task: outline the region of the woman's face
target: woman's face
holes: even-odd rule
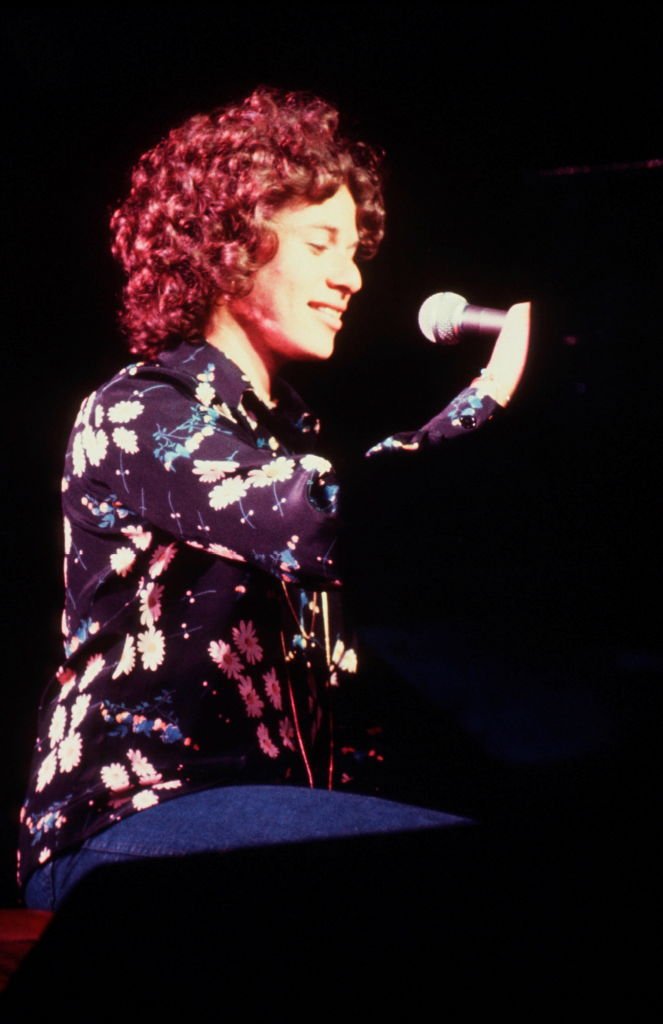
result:
[[[267,364],[275,368],[288,361],[326,359],[332,354],[336,334],[342,326],[342,317],[352,296],[361,286],[361,276],[355,260],[358,243],[356,220],[356,205],[348,189],[344,185],[332,197],[318,204],[300,202],[283,206],[268,222],[279,240],[275,256],[255,273],[251,292],[246,297],[228,301],[228,310],[246,335],[255,350]]]

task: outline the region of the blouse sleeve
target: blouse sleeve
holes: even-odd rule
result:
[[[228,559],[253,563],[288,582],[314,581],[335,586],[334,548],[337,530],[336,483],[330,462],[312,453],[292,453],[267,431],[252,429],[251,422],[219,400],[211,388],[195,395],[167,379],[132,377],[131,368],[86,401],[76,422],[67,459],[68,492],[65,501],[67,513],[90,531],[104,530],[104,515],[109,514],[127,530],[155,528],[175,539]]]
[[[470,386],[461,392],[437,415],[417,430],[393,434],[370,448],[366,455],[370,457],[384,451],[402,451],[409,452],[437,446],[445,439],[452,438],[475,430],[490,419],[499,406],[495,399],[475,386]]]

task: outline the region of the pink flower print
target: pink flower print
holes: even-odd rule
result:
[[[245,657],[249,664],[254,664],[262,660],[263,653],[262,648],[258,641],[252,621],[246,622],[240,620],[239,627],[233,627],[232,632],[233,638],[238,649]]]
[[[161,615],[161,600],[164,590],[163,586],[152,581],[148,583],[144,589],[140,591],[140,601],[141,613],[140,620],[143,625],[150,626],[157,622]]]
[[[173,542],[167,545],[160,545],[155,551],[150,562],[149,573],[152,578],[160,576],[169,566],[176,554],[176,546]]]
[[[71,668],[60,667],[55,676],[62,687],[72,684],[76,678],[75,674]]]
[[[279,731],[282,742],[284,746],[291,750],[295,751],[294,738],[294,728],[287,716],[279,723]]]
[[[241,695],[244,698],[248,692],[254,688],[253,683],[251,679],[247,677],[240,677],[238,688]]]
[[[258,726],[257,733],[258,741],[263,752],[270,758],[275,758],[280,755],[277,747],[270,738],[267,727],[263,722]]]
[[[268,698],[276,710],[282,710],[282,700],[280,684],[274,667],[267,672],[263,674],[263,678],[265,685],[265,691]]]
[[[228,644],[221,640],[217,641],[213,641],[209,644],[208,651],[211,658],[224,673],[230,678],[240,679],[243,667],[237,655]]]
[[[250,679],[243,678],[238,688],[245,703],[248,717],[261,718],[264,707],[264,703],[255,689]]]

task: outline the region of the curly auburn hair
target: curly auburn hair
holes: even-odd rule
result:
[[[240,103],[192,117],[140,158],[132,174],[130,195],[112,216],[113,252],[127,274],[120,320],[130,340],[130,351],[152,357],[176,337],[199,338],[217,302],[249,293],[254,273],[274,255],[278,239],[265,222],[283,205],[293,201],[323,202],[345,184],[356,202],[360,257],[369,258],[375,254],[385,231],[379,153],[362,142],[351,142],[339,133],[339,113],[324,100],[301,93],[287,93],[260,87]]]

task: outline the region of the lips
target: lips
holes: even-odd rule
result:
[[[322,320],[334,329],[339,330],[342,326],[342,316],[345,311],[345,306],[334,305],[329,303],[311,301],[309,305],[319,316]]]

